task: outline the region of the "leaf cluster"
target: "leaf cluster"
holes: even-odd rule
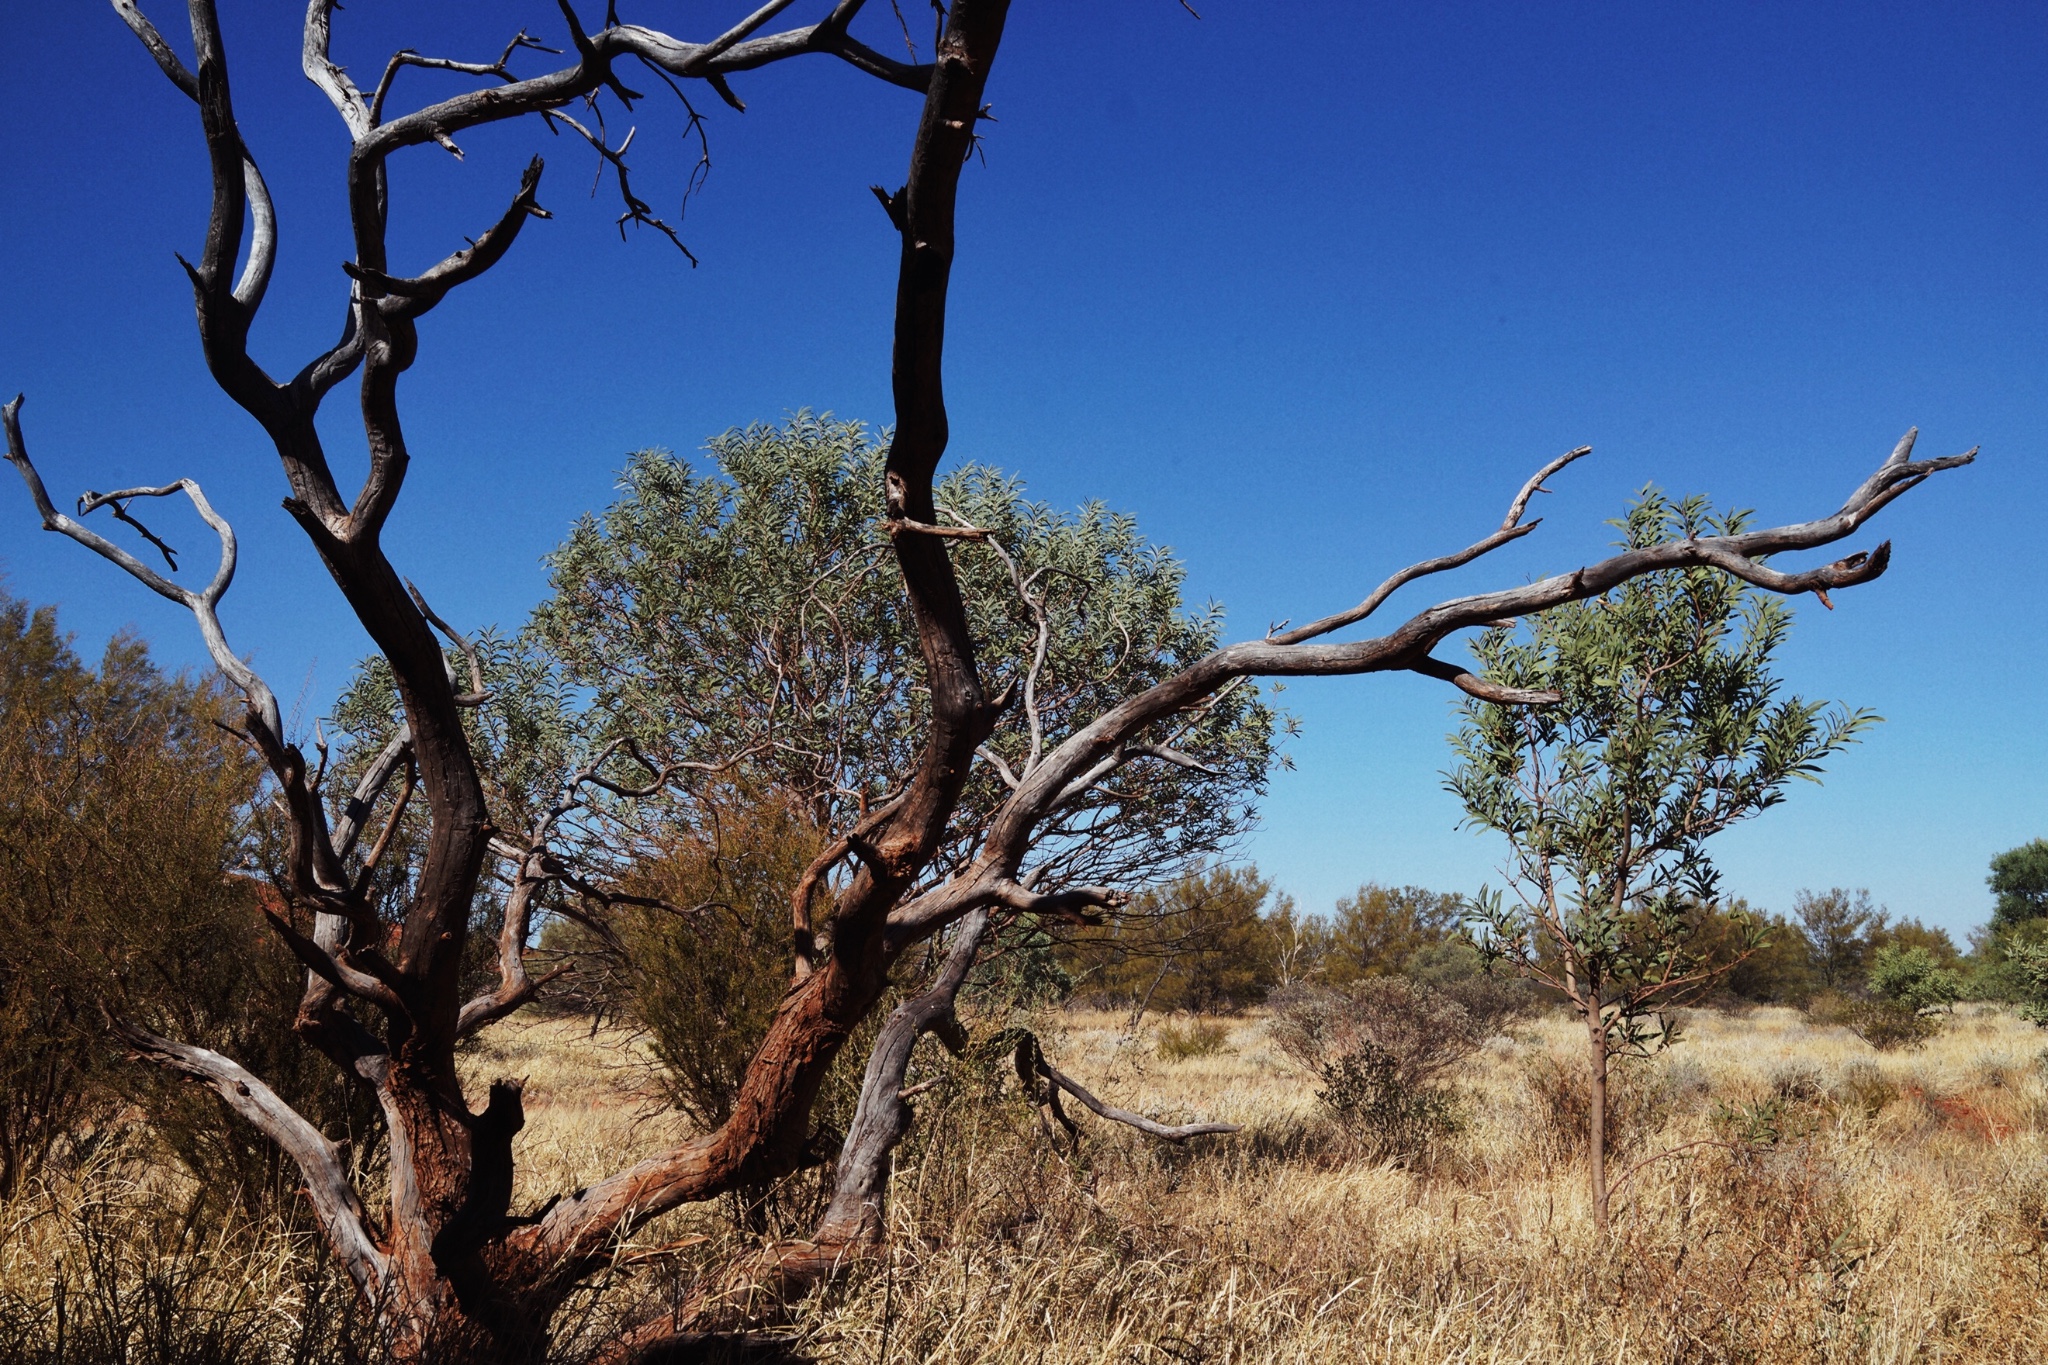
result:
[[[1817,781],[1825,761],[1878,719],[1869,713],[1785,694],[1772,662],[1788,636],[1792,615],[1782,602],[1715,569],[1693,568],[1646,575],[1596,598],[1486,630],[1471,647],[1485,677],[1496,684],[1558,693],[1556,705],[1516,706],[1468,700],[1452,743],[1458,762],[1446,779],[1472,824],[1499,831],[1509,842],[1508,895],[1484,891],[1473,907],[1473,925],[1488,951],[1602,1013],[1618,1043],[1632,1049],[1660,1036],[1643,1021],[1652,1007],[1699,991],[1718,970],[1700,939],[1697,906],[1720,902],[1719,880],[1706,848],[1711,837],[1780,803],[1793,780]],[[1702,497],[1674,500],[1647,488],[1618,523],[1628,547],[1743,530],[1746,513],[1716,514]],[[1762,929],[1747,925],[1744,952],[1762,946]]]

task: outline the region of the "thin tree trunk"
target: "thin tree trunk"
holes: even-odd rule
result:
[[[1606,1171],[1608,1050],[1604,1020],[1601,1015],[1598,1000],[1594,999],[1587,1014],[1589,1053],[1589,1155],[1591,1200],[1595,1227],[1604,1232],[1608,1225],[1608,1208],[1609,1194]]]

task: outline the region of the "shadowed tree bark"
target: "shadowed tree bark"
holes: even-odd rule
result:
[[[839,1165],[839,1193],[811,1241],[768,1249],[707,1294],[617,1344],[617,1359],[663,1359],[698,1333],[759,1320],[843,1268],[878,1237],[891,1153],[910,1124],[902,1077],[918,1035],[953,1031],[952,1000],[989,922],[1007,916],[1091,917],[1124,901],[1113,887],[1046,885],[1025,865],[1035,827],[1131,762],[1172,761],[1161,726],[1242,677],[1417,671],[1489,700],[1538,705],[1551,697],[1497,688],[1430,653],[1453,632],[1596,595],[1638,574],[1685,565],[1712,565],[1777,593],[1820,592],[1874,579],[1888,564],[1889,546],[1795,574],[1764,565],[1762,558],[1840,541],[1902,492],[1971,456],[1913,463],[1910,437],[1831,517],[1769,530],[1659,544],[1519,587],[1442,602],[1374,637],[1332,642],[1412,580],[1467,563],[1534,530],[1522,515],[1541,482],[1586,451],[1559,457],[1523,486],[1498,529],[1464,550],[1399,571],[1357,607],[1294,630],[1228,646],[1123,701],[1005,776],[1012,789],[975,856],[933,887],[917,891],[980,748],[1007,707],[1032,704],[1028,688],[986,689],[949,554],[974,528],[942,523],[932,484],[949,439],[941,367],[959,177],[973,144],[1008,7],[1004,0],[955,0],[928,65],[893,61],[849,35],[863,0],[839,0],[814,24],[769,31],[795,0],[770,0],[717,38],[699,44],[615,20],[590,33],[560,0],[571,60],[539,77],[512,76],[511,58],[539,45],[521,33],[494,64],[396,54],[368,95],[328,56],[332,0],[310,0],[304,22],[303,67],[346,123],[351,285],[340,339],[283,382],[247,349],[280,241],[275,212],[232,108],[228,65],[213,0],[189,0],[191,67],[128,0],[113,3],[173,84],[198,106],[213,178],[209,231],[191,274],[202,349],[215,380],[271,437],[290,491],[285,503],[392,671],[406,724],[345,799],[330,802],[324,772],[287,736],[274,694],[230,649],[215,613],[237,567],[234,535],[191,480],[82,499],[78,514],[183,492],[220,537],[222,558],[205,588],[182,587],[53,505],[26,452],[17,399],[4,409],[8,447],[46,527],[73,537],[194,614],[216,663],[247,700],[243,731],[265,759],[290,818],[289,894],[312,932],[275,924],[309,971],[297,1031],[376,1097],[390,1134],[389,1199],[374,1217],[350,1182],[338,1148],[233,1059],[128,1027],[135,1052],[208,1084],[295,1160],[326,1235],[400,1361],[530,1361],[545,1351],[556,1310],[642,1222],[677,1206],[782,1177],[806,1162],[812,1100],[849,1034],[875,1009],[904,954],[942,933],[951,937],[940,976],[884,1028]],[[459,976],[481,872],[496,837],[463,713],[487,699],[480,675],[462,690],[440,638],[475,657],[390,564],[379,539],[409,465],[397,384],[418,353],[420,318],[501,260],[540,208],[541,161],[529,165],[503,214],[469,245],[415,276],[398,275],[386,247],[392,156],[480,125],[533,115],[586,137],[615,173],[627,220],[674,234],[631,190],[624,150],[564,110],[578,102],[634,101],[620,68],[632,63],[667,83],[700,80],[736,107],[726,76],[806,54],[828,54],[923,99],[903,188],[877,194],[901,238],[892,359],[896,428],[884,475],[890,529],[931,697],[929,729],[914,768],[888,783],[899,794],[831,844],[852,867],[821,916],[832,950],[796,979],[761,1040],[728,1121],[709,1132],[520,1217],[510,1210],[515,1136],[524,1122],[518,1083],[495,1081],[474,1110],[454,1064],[457,1042],[534,997],[523,954],[538,889],[574,873],[548,854],[549,833],[587,784],[663,786],[686,775],[609,751],[526,836],[498,936],[499,985],[467,999]],[[387,918],[366,900],[361,865],[382,856],[383,838],[358,851],[374,813],[411,799],[416,786],[429,826],[401,914]],[[351,498],[337,485],[314,421],[323,398],[356,375],[369,473]],[[393,117],[385,110],[401,72],[417,65],[470,73],[482,88]],[[1111,1119],[1131,1120],[1033,1056],[1026,1074]]]

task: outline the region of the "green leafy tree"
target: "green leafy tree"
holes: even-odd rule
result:
[[[1331,921],[1323,976],[1332,985],[1344,985],[1365,977],[1400,973],[1414,953],[1441,943],[1458,931],[1463,913],[1463,898],[1414,886],[1390,887],[1368,882],[1352,895],[1338,899]]]
[[[1738,1000],[1758,1003],[1803,1005],[1817,988],[1812,956],[1800,927],[1784,916],[1753,908],[1739,897],[1720,905],[1697,905],[1694,910],[1706,957],[1726,970],[1717,983],[1718,992]]]
[[[1992,857],[1987,883],[1995,898],[1993,917],[1993,930],[2016,929],[2038,919],[2048,918],[2048,839],[2036,839]]]
[[[8,1196],[55,1151],[107,1129],[121,1111],[140,1101],[155,1136],[200,1176],[202,1199],[262,1199],[278,1190],[277,1150],[228,1116],[218,1101],[152,1069],[119,1065],[104,1023],[106,1011],[246,1057],[262,1076],[338,1137],[358,1136],[345,1092],[296,1043],[289,1026],[302,971],[262,925],[269,888],[241,872],[260,851],[258,768],[241,743],[216,725],[228,715],[220,682],[163,673],[137,639],[115,636],[95,667],[77,658],[51,607],[37,608],[0,592],[0,1200]]]
[[[1647,574],[1597,598],[1482,633],[1472,648],[1490,684],[1556,698],[1546,704],[1520,705],[1477,699],[1465,703],[1448,784],[1473,824],[1496,830],[1509,840],[1508,895],[1487,889],[1475,902],[1472,922],[1486,949],[1506,966],[1559,992],[1584,1021],[1590,1089],[1590,1181],[1595,1220],[1605,1227],[1608,1198],[1605,1133],[1609,1066],[1616,1055],[1646,1053],[1671,1040],[1662,1009],[1702,993],[1730,964],[1713,958],[1693,907],[1720,902],[1719,883],[1705,845],[1714,834],[1779,803],[1793,779],[1817,780],[1823,762],[1876,718],[1785,695],[1771,665],[1791,626],[1783,604],[1710,567]],[[1714,515],[1701,497],[1676,502],[1646,490],[1619,523],[1630,548],[1670,539],[1740,533],[1744,514]],[[1762,929],[1753,925],[1741,952],[1758,947]]]
[[[1862,997],[1838,1001],[1819,1013],[1827,1021],[1840,1023],[1879,1051],[1918,1046],[1940,1031],[1941,1019],[1964,994],[1961,977],[1927,947],[1885,942],[1874,949]]]
[[[583,518],[549,560],[552,589],[526,633],[590,699],[590,724],[599,738],[629,738],[657,765],[746,754],[766,785],[804,805],[817,828],[845,828],[894,799],[900,775],[914,771],[930,710],[916,634],[905,614],[882,501],[885,445],[861,425],[800,412],[785,423],[732,430],[708,442],[708,469],[656,450],[633,455],[622,477],[622,496],[601,516]],[[1131,518],[1091,503],[1069,514],[1026,499],[1020,480],[970,464],[940,481],[936,502],[964,536],[954,563],[970,627],[997,680],[1015,700],[984,744],[932,875],[958,867],[1024,771],[1050,748],[1127,696],[1183,669],[1218,645],[1223,615],[1214,603],[1189,611],[1183,601],[1184,566],[1166,549],[1146,541]],[[1121,746],[1109,764],[1117,777],[1076,791],[1037,832],[1032,863],[1046,883],[1148,884],[1231,847],[1249,828],[1285,723],[1249,684],[1228,689],[1183,716],[1154,742]]]
[[[1885,923],[1874,935],[1873,950],[1885,947],[1925,950],[1938,968],[1954,972],[1963,965],[1963,955],[1950,934],[1940,927],[1927,925],[1916,919],[1905,918]]]
[[[1138,896],[1128,910],[1103,927],[1075,934],[1063,957],[1068,970],[1090,996],[1132,1006],[1138,1015],[1147,1010],[1213,1012],[1239,1009],[1258,1002],[1281,980],[1281,954],[1295,934],[1293,906],[1284,896],[1269,906],[1273,885],[1250,866],[1215,866],[1194,871]]]
[[[829,898],[850,846],[817,831],[857,827],[901,794],[889,785],[914,769],[931,718],[917,636],[905,612],[881,497],[884,448],[861,424],[804,414],[713,438],[705,469],[661,451],[632,456],[613,506],[578,522],[550,560],[552,592],[518,634],[473,642],[482,705],[465,713],[465,729],[504,837],[477,899],[476,927],[499,922],[528,865],[581,870],[532,890],[533,914],[555,916],[545,944],[577,964],[570,992],[588,1008],[625,1013],[650,1032],[679,1105],[708,1127],[720,1123],[768,1015],[790,983],[792,917]],[[1131,519],[1090,504],[1068,515],[1027,500],[1017,480],[971,465],[940,484],[939,504],[974,532],[956,558],[963,600],[986,657],[1006,668],[1016,703],[984,743],[931,880],[956,871],[1027,765],[1124,694],[1182,669],[1217,645],[1221,611],[1183,608],[1181,563],[1144,539]],[[1285,721],[1245,684],[1180,717],[1158,742],[1126,746],[1038,830],[1033,869],[1045,884],[1157,882],[1232,846],[1249,826]],[[1064,984],[1051,924],[1033,917],[994,926],[977,989],[1039,996]],[[334,716],[352,743],[337,775],[352,783],[401,729],[389,665],[372,658]],[[1209,950],[1198,974],[1169,988],[1175,1000],[1234,1002],[1238,987]],[[400,901],[411,856],[392,856],[371,881]],[[732,829],[780,830],[737,856],[698,857],[733,845]],[[492,969],[492,944],[478,932],[468,971],[482,990]],[[800,930],[795,971],[814,968],[831,944]],[[399,822],[407,849],[429,836],[423,813]],[[1143,918],[1169,911],[1157,895],[1113,912]],[[712,900],[737,908],[723,918],[677,913]],[[470,668],[459,646],[449,667]]]
[[[2005,943],[2006,966],[2012,980],[2010,995],[2014,997],[2020,1016],[2048,1029],[2048,943],[2014,938]]]
[[[1803,890],[1795,895],[1794,908],[1820,988],[1833,991],[1850,990],[1862,984],[1876,940],[1885,928],[1887,916],[1883,908],[1874,904],[1868,890],[1851,891],[1838,887],[1819,893]]]

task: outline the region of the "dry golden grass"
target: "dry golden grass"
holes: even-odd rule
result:
[[[890,1359],[968,1361],[2036,1361],[2048,1354],[2042,1256],[2048,1189],[2048,1086],[2038,1065],[2042,1036],[2003,1014],[1972,1014],[1921,1053],[1881,1058],[1841,1030],[1810,1030],[1789,1010],[1697,1017],[1687,1041],[1627,1079],[1636,1129],[1617,1168],[1683,1143],[1720,1136],[1714,1106],[1758,1106],[1785,1094],[1778,1141],[1752,1157],[1704,1147],[1642,1167],[1621,1193],[1613,1238],[1603,1243],[1591,1229],[1583,1168],[1532,1081],[1577,1035],[1562,1019],[1533,1026],[1475,1058],[1465,1081],[1464,1130],[1417,1170],[1345,1160],[1343,1143],[1317,1131],[1313,1087],[1276,1056],[1257,1021],[1241,1021],[1226,1053],[1173,1064],[1121,1038],[1112,1018],[1069,1016],[1055,1043],[1060,1066],[1140,1109],[1235,1119],[1254,1131],[1196,1154],[1164,1151],[1106,1133],[1073,1169],[994,1134],[974,1173],[950,1176],[940,1199],[898,1198],[899,1248],[890,1269],[818,1315],[814,1331],[832,1358],[877,1359],[887,1321]]]
[[[1259,1018],[1233,1020],[1222,1052],[1162,1060],[1152,1026],[1129,1038],[1119,1017],[1073,1013],[1034,1020],[1055,1063],[1109,1099],[1163,1117],[1225,1118],[1248,1125],[1240,1136],[1172,1149],[1092,1120],[1078,1156],[1056,1152],[991,1062],[926,1095],[894,1183],[889,1254],[798,1314],[792,1346],[822,1361],[1258,1364],[1265,1362],[2035,1362],[2048,1356],[2048,1079],[2040,1060],[2047,1035],[2000,1012],[1968,1011],[1923,1051],[1881,1056],[1841,1030],[1808,1028],[1791,1010],[1696,1015],[1679,1046],[1624,1076],[1622,1170],[1665,1150],[1704,1140],[1768,1139],[1741,1153],[1704,1145],[1640,1166],[1619,1192],[1611,1238],[1592,1230],[1575,1132],[1559,1118],[1556,1062],[1571,1066],[1576,1031],[1561,1018],[1528,1025],[1477,1054],[1459,1075],[1461,1129],[1410,1166],[1371,1162],[1319,1113],[1314,1084],[1277,1054]],[[658,1105],[630,1043],[563,1021],[510,1022],[470,1060],[478,1075],[526,1075],[529,1122],[521,1140],[521,1206],[613,1170],[683,1131]],[[687,1285],[749,1239],[724,1207],[683,1211],[643,1231],[628,1252],[704,1238],[607,1286],[609,1306]],[[0,1225],[0,1288],[67,1262],[59,1195],[21,1199]],[[272,1235],[256,1251],[217,1249],[219,1275],[248,1274],[244,1293],[296,1304],[279,1259],[303,1259],[306,1244]],[[798,1231],[806,1213],[800,1198],[769,1211],[776,1231]],[[609,1316],[591,1315],[570,1335],[587,1342]]]

